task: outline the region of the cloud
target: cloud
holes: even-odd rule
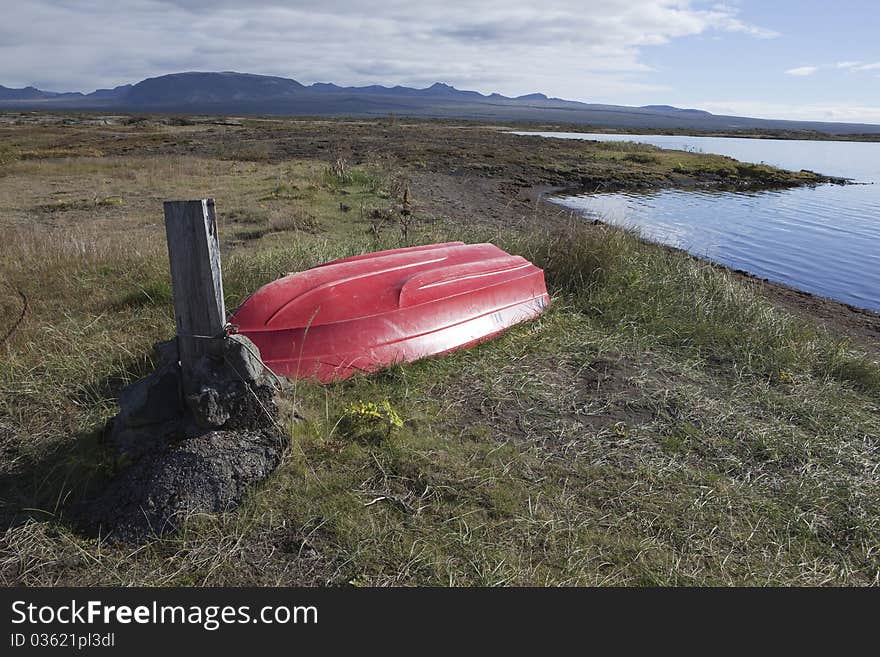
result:
[[[744,21],[733,7],[686,0],[544,0],[429,1],[425,0],[254,0],[245,4],[237,0],[100,0],[31,0],[6,6],[0,32],[0,84],[17,86],[30,84],[54,90],[90,90],[181,70],[233,70],[293,77],[305,83],[327,80],[343,84],[403,84],[419,86],[441,81],[460,87],[515,95],[536,91],[579,100],[640,93],[660,89],[641,78],[650,68],[643,60],[645,49],[699,34],[732,34],[765,39],[777,33]]]
[[[752,36],[763,39],[772,39],[780,36],[779,32],[754,25],[748,24],[735,17],[733,10],[725,5],[716,5],[714,8],[718,13],[717,19],[719,23],[719,27],[725,31],[745,33]]]
[[[865,71],[880,70],[880,62],[865,63],[861,61],[844,61],[836,63],[836,67],[840,69],[846,69],[856,71]]]
[[[807,76],[811,75],[817,71],[819,67],[813,66],[803,66],[801,67],[793,68],[785,71],[786,74],[796,76]]]
[[[880,124],[880,105],[869,105],[853,102],[835,102],[794,104],[766,102],[732,101],[709,101],[692,104],[695,106],[715,114],[789,120],[816,121]]]

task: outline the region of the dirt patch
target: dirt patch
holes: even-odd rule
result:
[[[641,393],[640,388],[631,381],[637,370],[633,364],[625,360],[618,362],[602,359],[596,361],[579,373],[576,396],[578,412],[574,417],[580,424],[592,431],[597,431],[611,427],[623,432],[623,426],[636,426],[650,422],[654,417],[654,412],[631,401],[638,398]]]
[[[597,436],[611,436],[651,422],[655,419],[655,410],[644,401],[656,382],[640,383],[640,366],[623,355],[608,355],[585,366],[576,362],[560,362],[558,358],[550,358],[543,354],[533,354],[493,369],[493,384],[487,388],[485,375],[462,374],[441,395],[446,399],[456,399],[447,429],[449,434],[459,433],[465,439],[482,440],[491,436],[497,441],[534,442],[553,453],[567,450],[571,442],[594,441]],[[522,381],[523,371],[529,372],[529,381]]]

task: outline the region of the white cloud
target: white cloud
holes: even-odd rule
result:
[[[880,105],[874,106],[853,102],[837,102],[794,104],[763,102],[733,101],[707,101],[692,105],[716,114],[787,120],[822,121],[880,124]]]
[[[718,20],[724,30],[732,32],[742,32],[761,39],[770,39],[779,37],[780,33],[776,31],[745,23],[740,20],[733,15],[733,10],[725,5],[717,5],[713,8],[719,13]]]
[[[547,0],[422,1],[412,0],[257,0],[243,4],[237,0],[100,0],[31,0],[6,6],[0,30],[0,83],[10,86],[36,85],[42,88],[85,91],[181,70],[233,70],[293,77],[305,83],[327,80],[343,84],[403,84],[419,86],[441,81],[486,92],[495,91],[512,95],[536,91],[578,100],[630,95],[660,89],[639,78],[650,69],[643,60],[644,49],[688,36],[729,33],[762,38],[774,36],[774,31],[745,22],[732,7],[688,0]]]
[[[844,61],[836,63],[836,67],[842,69],[846,69],[854,71],[865,71],[880,70],[880,62],[865,63],[861,61]]]
[[[786,70],[785,73],[789,75],[798,76],[807,76],[811,75],[817,71],[819,67],[813,66],[804,66]]]

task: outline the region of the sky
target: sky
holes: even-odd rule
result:
[[[880,8],[875,0],[744,0],[719,3],[694,0],[428,0],[308,0],[0,0],[0,83],[8,87],[34,86],[45,90],[86,92],[180,71],[234,71],[291,77],[303,83],[330,82],[345,85],[385,84],[424,87],[440,81],[462,89],[513,96],[536,92],[572,100],[627,105],[665,104],[704,109],[715,113],[790,119],[880,123]]]

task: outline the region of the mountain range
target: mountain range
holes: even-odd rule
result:
[[[231,72],[186,72],[160,76],[110,89],[100,89],[90,93],[45,91],[32,87],[17,89],[0,86],[0,109],[110,111],[207,114],[250,114],[328,116],[386,116],[390,114],[411,117],[576,124],[627,129],[729,131],[742,130],[813,131],[835,135],[856,134],[880,134],[880,125],[805,121],[789,121],[717,115],[702,110],[660,105],[633,107],[571,101],[535,93],[514,97],[461,90],[439,82],[423,89],[398,86],[343,87],[330,83],[316,83],[308,86],[288,78]]]

